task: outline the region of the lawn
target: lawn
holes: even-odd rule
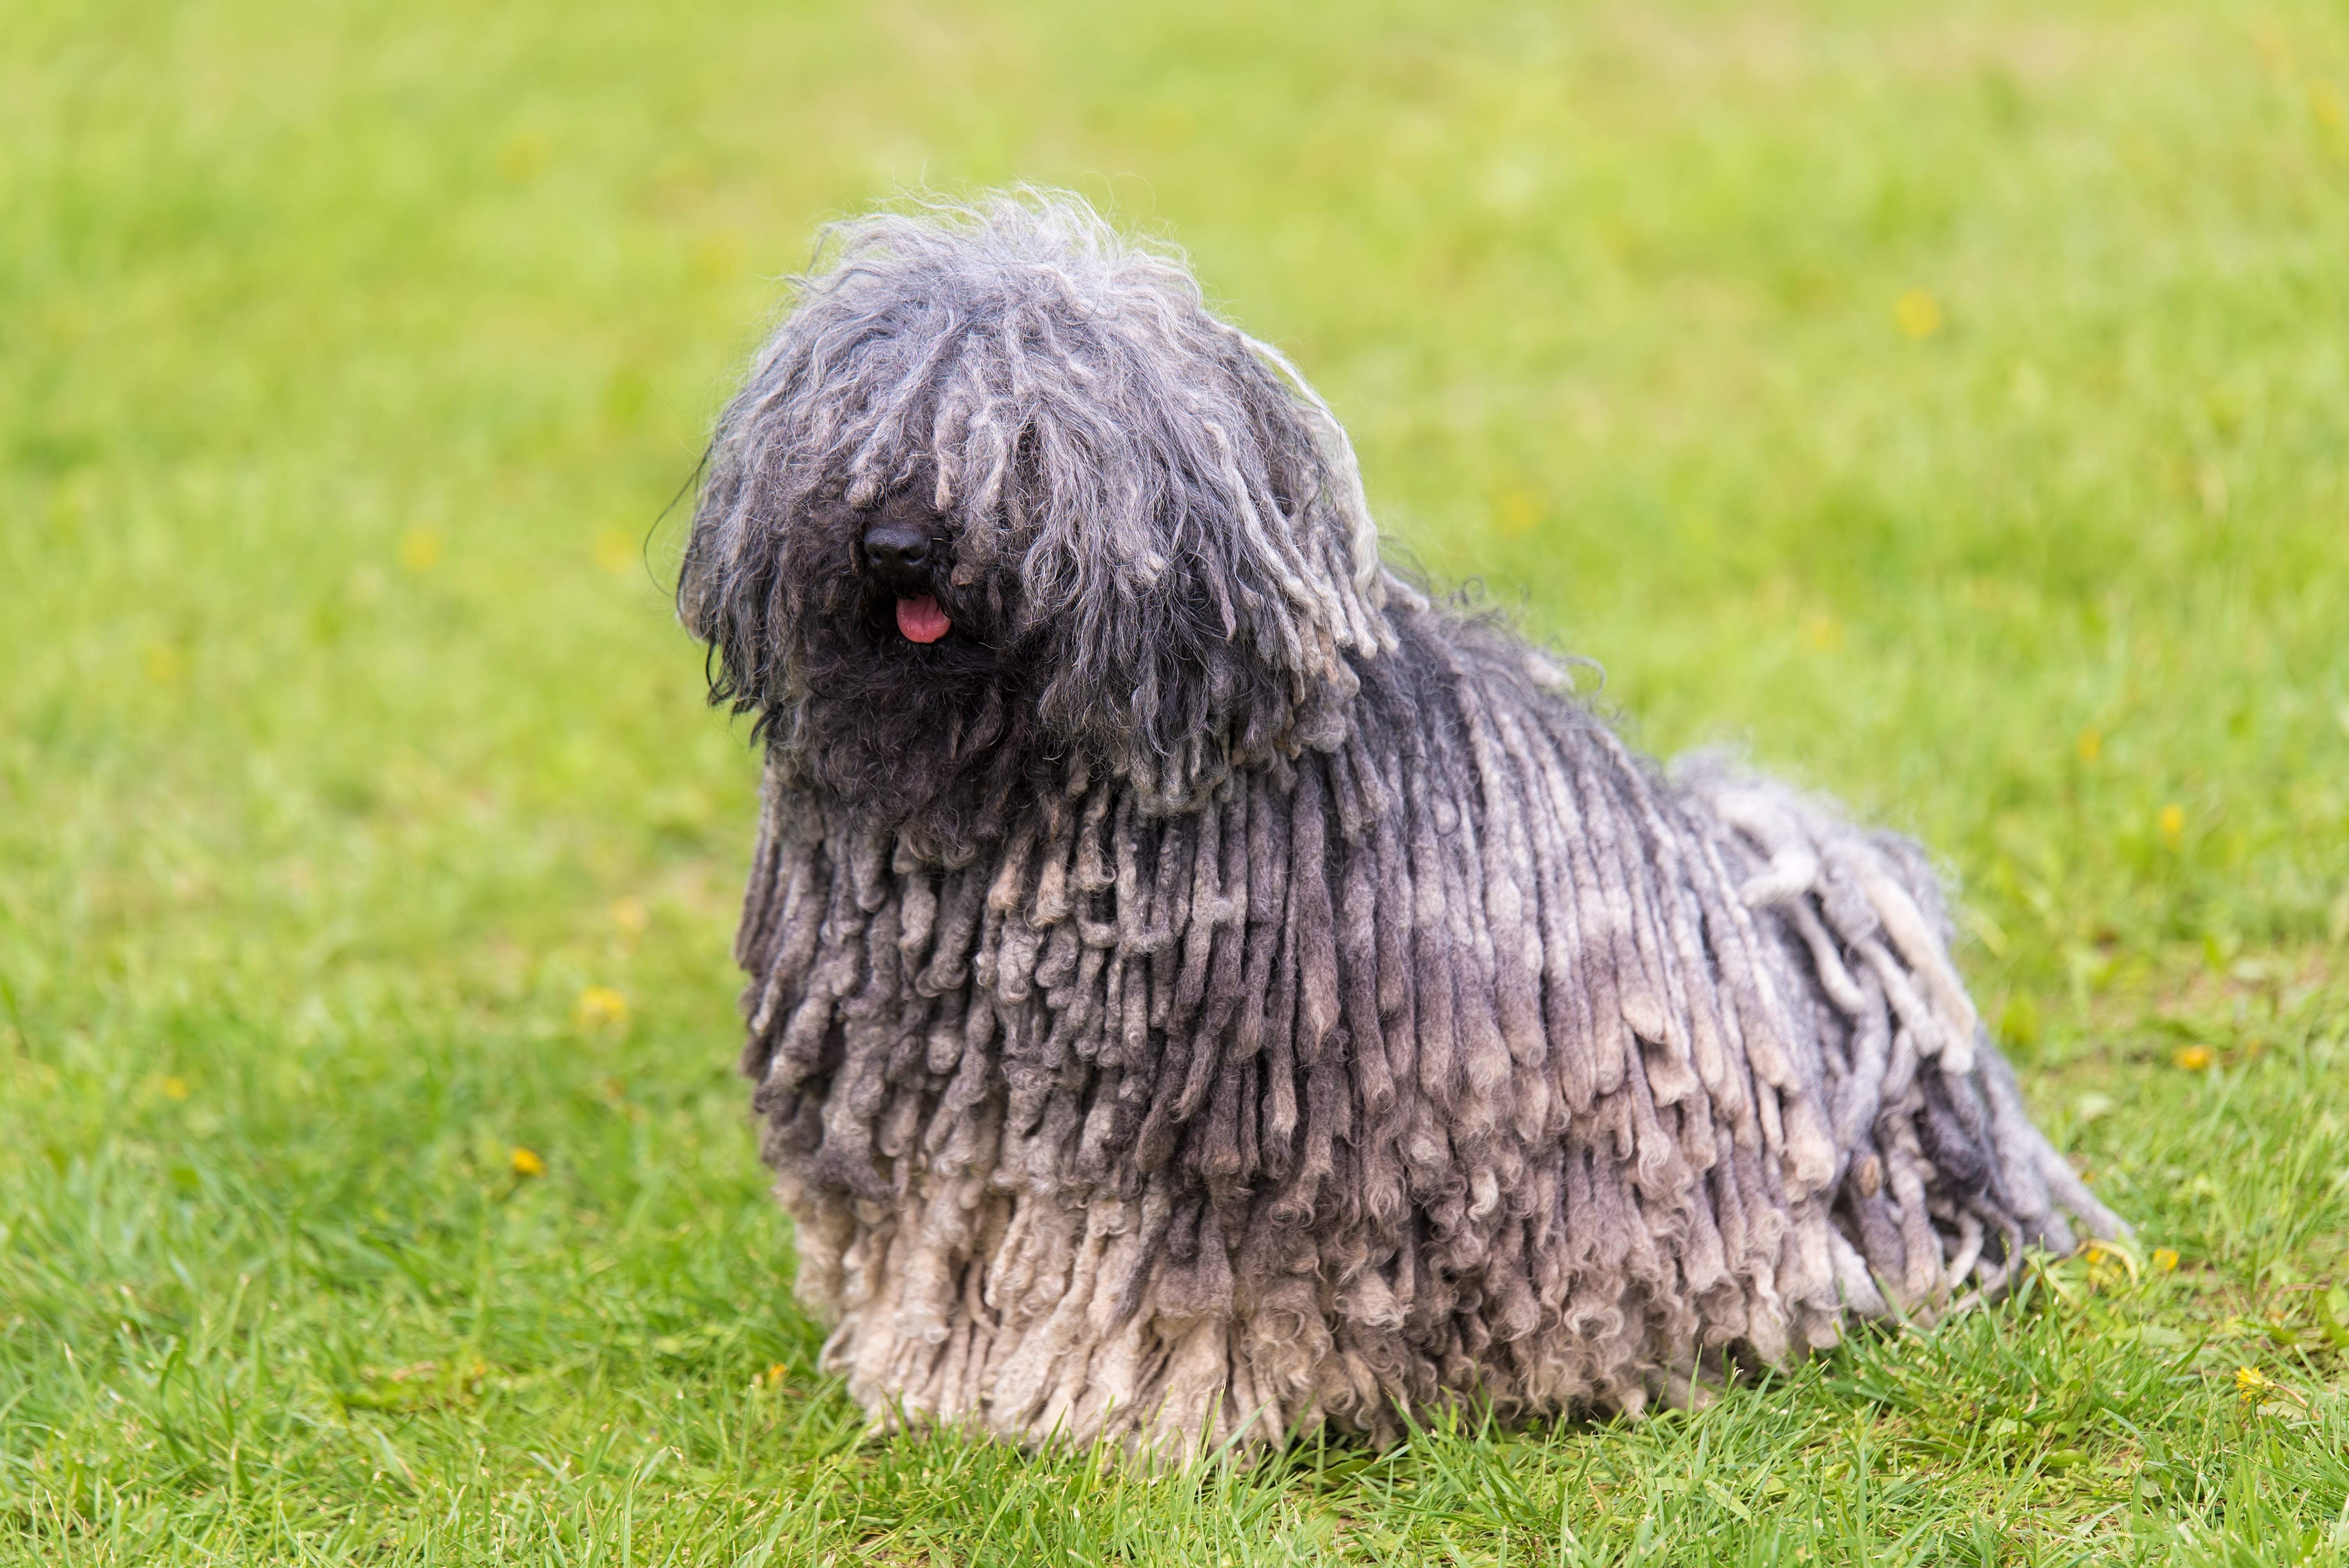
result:
[[[1000,5],[596,5],[15,0],[0,16],[0,1562],[38,1563],[2344,1563],[2349,1542],[2349,15],[2329,4],[1793,4]],[[1350,423],[1393,547],[1606,670],[1602,700],[1654,752],[1723,743],[1927,839],[1963,885],[1964,961],[2048,1130],[2141,1232],[2132,1249],[2041,1264],[2015,1301],[1927,1335],[1876,1335],[1692,1418],[1424,1431],[1393,1453],[1319,1445],[1268,1464],[1156,1477],[932,1436],[867,1439],[790,1296],[790,1227],[766,1197],[739,1080],[730,937],[757,782],[747,726],[714,714],[666,595],[701,438],[823,221],[900,190],[1026,180],[1071,187],[1185,248],[1227,311],[1294,356]]]

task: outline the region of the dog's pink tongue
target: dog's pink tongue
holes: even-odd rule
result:
[[[916,598],[900,598],[896,603],[896,620],[901,633],[909,640],[918,644],[931,644],[942,638],[951,628],[951,624],[934,596],[926,594]]]

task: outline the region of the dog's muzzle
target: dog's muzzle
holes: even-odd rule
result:
[[[902,635],[919,645],[937,642],[952,629],[951,622],[937,603],[931,585],[930,569],[939,543],[926,530],[905,521],[883,521],[867,529],[862,542],[869,571],[883,588],[895,595],[895,620]]]

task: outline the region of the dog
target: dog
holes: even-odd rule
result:
[[[712,700],[754,715],[765,766],[761,824],[737,946],[762,1151],[797,1226],[798,1291],[833,1326],[824,1357],[877,1422],[954,1422],[1024,1443],[1102,1443],[1154,1456],[1270,1445],[1323,1426],[1392,1441],[1420,1415],[1467,1399],[1510,1418],[1700,1401],[1734,1377],[1833,1345],[1849,1317],[1926,1323],[2005,1289],[2026,1252],[2125,1233],[2035,1129],[1953,965],[1940,885],[1920,850],[1785,787],[1702,758],[1669,777],[1624,746],[1537,649],[1385,566],[1345,430],[1292,364],[1214,314],[1174,253],[1124,239],[1076,198],[1026,191],[841,222],[715,430],[678,585],[680,619],[705,644]]]

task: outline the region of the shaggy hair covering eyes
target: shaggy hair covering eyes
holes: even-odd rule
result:
[[[1406,1413],[1475,1395],[1509,1415],[1691,1400],[1734,1372],[1834,1344],[1846,1314],[1925,1321],[2003,1290],[2023,1251],[2123,1232],[2033,1126],[1952,966],[1940,889],[1920,851],[1784,788],[1702,760],[1668,779],[1624,747],[1523,643],[1426,599],[1384,569],[1345,434],[1287,361],[1212,315],[1180,262],[1123,241],[1074,199],[1025,193],[843,224],[718,429],[678,588],[682,618],[710,646],[713,696],[757,713],[768,756],[762,821],[738,944],[764,1151],[798,1226],[801,1294],[836,1325],[826,1355],[869,1411],[1164,1453],[1334,1425],[1392,1439]]]

